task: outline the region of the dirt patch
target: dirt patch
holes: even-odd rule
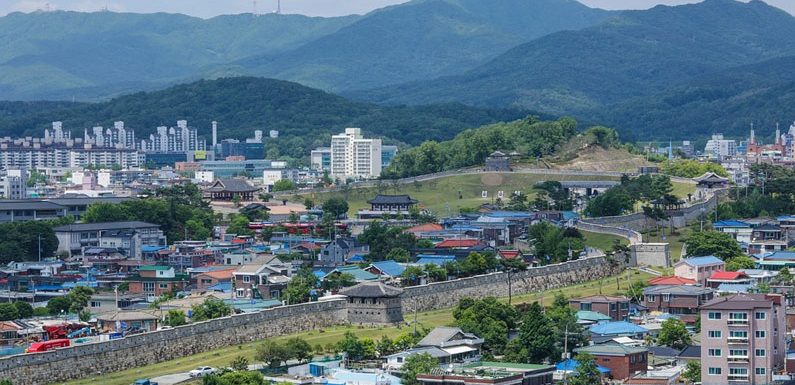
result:
[[[502,185],[504,181],[504,177],[500,174],[486,174],[481,177],[481,183],[485,186],[498,186]]]

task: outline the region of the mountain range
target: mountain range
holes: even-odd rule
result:
[[[0,18],[0,94],[7,100],[68,99],[95,100],[124,93],[205,78],[241,75],[276,77],[328,90],[361,89],[458,73],[483,63],[515,45],[557,31],[594,25],[607,17],[610,12],[589,8],[573,0],[500,0],[487,2],[479,0],[417,0],[385,8],[365,15],[327,18],[274,14],[258,16],[247,14],[215,17],[207,20],[176,14],[155,14],[51,12],[15,13]]]
[[[534,110],[552,116],[570,115],[584,122],[614,126],[625,139],[686,139],[719,131],[729,135],[744,135],[752,122],[763,128],[795,118],[792,66],[795,62],[795,17],[762,1],[708,0],[696,4],[617,12],[589,8],[573,0],[416,0],[358,16],[315,18],[293,15],[234,15],[203,20],[182,15],[54,12],[0,16],[0,98],[8,100],[59,100],[100,101],[123,94],[187,83],[167,90],[123,97],[97,104],[42,103],[0,103],[0,132],[9,133],[36,131],[51,120],[68,120],[79,128],[119,118],[149,127],[181,118],[207,121],[228,116],[230,133],[246,136],[252,128],[299,129],[291,138],[310,133],[310,121],[322,136],[344,124],[374,125],[377,134],[412,145],[424,139],[449,139],[457,129]],[[326,100],[339,111],[317,103],[311,104],[325,118],[284,116],[283,111],[314,116],[315,110],[302,109],[301,98],[282,98],[276,92],[253,90],[259,101],[232,94],[258,85],[277,89],[275,81],[246,78],[240,83],[196,81],[232,76],[259,76],[293,81],[326,91],[290,86],[291,92],[313,95],[313,101]],[[215,91],[242,103],[249,110],[233,115],[234,106],[209,94]],[[424,125],[408,126],[407,114],[418,113],[426,120]],[[120,108],[140,99],[147,109],[128,112]],[[376,121],[387,116],[399,116],[397,124]],[[148,110],[159,112],[151,117],[134,117]],[[218,86],[231,84],[235,87],[227,93]],[[460,119],[450,114],[463,111],[468,114]]]

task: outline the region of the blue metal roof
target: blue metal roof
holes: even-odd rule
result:
[[[364,262],[365,260],[364,256],[362,255],[356,254],[347,259],[346,262],[353,263],[357,263]]]
[[[795,220],[795,215],[784,215],[786,216],[781,216],[777,217],[777,220],[780,221],[791,221]]]
[[[498,218],[518,218],[522,219],[531,218],[532,216],[530,213],[526,212],[502,211],[495,211],[484,214],[485,216]]]
[[[752,286],[748,284],[737,284],[723,283],[718,286],[717,291],[721,292],[734,293],[747,293]]]
[[[795,252],[791,251],[777,251],[768,254],[764,254],[762,259],[767,260],[795,260]]]
[[[603,335],[640,334],[649,332],[648,330],[632,323],[624,321],[617,321],[615,322],[610,322],[593,325],[590,330],[592,334]]]
[[[451,255],[421,255],[423,254],[417,256],[418,260],[417,262],[419,265],[434,264],[441,266],[449,262],[455,262],[456,260],[455,256]]]
[[[718,228],[735,227],[746,228],[750,228],[751,226],[750,224],[737,220],[725,220],[721,221],[718,221],[713,223],[713,227],[717,229]]]
[[[145,253],[155,252],[166,249],[166,247],[164,246],[155,246],[145,245],[141,247],[141,251]]]
[[[55,284],[51,285],[41,284],[42,285],[37,285],[28,287],[28,291],[30,292],[37,291],[59,291],[63,290],[63,286],[59,284]]]
[[[208,291],[213,291],[227,293],[232,291],[232,285],[231,281],[227,282],[219,282],[218,284],[211,286],[206,289]]]
[[[399,276],[405,271],[406,267],[392,260],[388,260],[384,261],[376,262],[372,263],[372,267],[373,266],[387,275],[394,277]]]
[[[703,256],[701,257],[695,257],[682,259],[682,261],[692,266],[704,266],[723,263],[722,260],[714,256]]]

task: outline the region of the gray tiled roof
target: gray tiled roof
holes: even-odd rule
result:
[[[0,203],[0,210],[62,210],[67,207],[52,202],[37,200],[2,200]]]
[[[352,297],[367,298],[392,297],[396,297],[403,293],[403,289],[387,285],[381,282],[363,282],[354,286],[341,290],[340,294]]]
[[[643,289],[643,295],[658,294],[689,295],[693,296],[698,295],[707,294],[713,292],[713,289],[699,286],[687,285],[678,285],[674,286],[670,285],[659,285],[655,286],[651,286]]]
[[[411,199],[409,195],[387,195],[379,194],[372,199],[367,201],[368,204],[414,204],[418,201]]]
[[[771,308],[774,302],[764,294],[753,294],[741,293],[739,294],[731,295],[722,297],[718,297],[702,305],[701,309],[726,310],[739,310],[761,308]]]
[[[241,192],[252,192],[257,191],[260,189],[249,184],[246,180],[240,179],[218,179],[208,191],[218,191]]]

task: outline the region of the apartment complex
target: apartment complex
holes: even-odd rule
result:
[[[332,177],[345,179],[349,178],[360,179],[364,179],[377,177],[381,174],[382,164],[382,144],[380,139],[367,139],[363,138],[360,128],[346,128],[344,133],[332,136],[331,143],[331,168],[330,173]]]
[[[765,294],[738,294],[716,298],[701,307],[701,323],[702,337],[701,342],[702,384],[707,385],[723,385],[733,383],[747,384],[751,385],[772,383],[772,375],[778,370],[783,368],[785,361],[785,336],[786,332],[785,315],[782,296]]]

